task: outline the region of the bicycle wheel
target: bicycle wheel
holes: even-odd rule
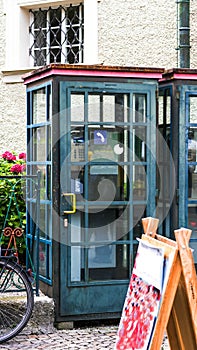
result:
[[[14,262],[9,260],[10,259],[0,260],[0,343],[6,342],[18,334],[25,327],[31,316],[34,304],[33,290],[30,282],[28,276],[21,266]]]

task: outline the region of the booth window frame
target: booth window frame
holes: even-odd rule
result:
[[[36,261],[36,253],[35,251],[32,257],[34,265],[39,265],[39,279],[50,285],[52,284],[52,203],[51,196],[52,176],[51,167],[52,169],[51,148],[52,148],[51,141],[52,106],[51,102],[52,86],[51,82],[46,83],[32,88],[27,89],[27,174],[32,175],[39,169],[41,172],[41,186],[40,191],[41,195],[40,202],[40,217],[39,240],[39,244],[36,244],[39,248],[39,261]],[[27,233],[27,244],[32,247],[36,243],[37,237],[33,230],[35,217],[34,208],[36,204],[36,200],[33,195],[33,188],[30,187],[27,196],[27,220],[29,224],[29,229]],[[45,92],[45,102],[42,95],[42,103],[45,103],[44,109],[45,116],[44,120],[35,118],[34,95],[39,90]],[[43,143],[45,148],[44,152],[43,159],[37,159],[36,148],[40,148],[36,146],[36,138],[33,136],[40,130],[45,130],[44,134],[46,138]]]

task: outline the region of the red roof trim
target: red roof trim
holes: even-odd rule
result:
[[[103,70],[87,69],[89,70],[83,69],[64,69],[52,68],[52,69],[44,71],[34,72],[27,75],[23,77],[25,85],[41,79],[49,77],[53,75],[70,76],[84,76],[91,77],[89,76],[96,77],[110,77],[131,78],[138,78],[158,79],[162,77],[162,70],[160,71],[150,71],[146,70],[142,71],[122,70]]]

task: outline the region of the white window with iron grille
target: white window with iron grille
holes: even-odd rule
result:
[[[97,4],[98,0],[72,0],[68,1],[26,0],[4,0],[4,12],[6,16],[6,29],[5,68],[3,71],[5,82],[17,82],[17,74],[20,81],[21,79],[21,72],[26,71],[52,63],[73,64],[98,64],[98,43]]]
[[[44,9],[37,9],[39,10],[30,9],[30,25],[29,29],[30,37],[30,45],[29,54],[34,66],[43,66],[50,63],[68,63],[70,64],[83,63],[84,28],[84,6],[82,2],[78,5],[74,6],[72,4],[68,6],[63,6],[61,5],[55,8],[51,7]]]

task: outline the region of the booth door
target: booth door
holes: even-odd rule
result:
[[[136,238],[141,236],[142,232],[140,222],[146,211],[150,213],[154,201],[148,201],[148,195],[153,198],[155,194],[155,185],[153,180],[155,172],[155,165],[151,161],[155,143],[150,141],[150,121],[151,110],[150,95],[141,92],[133,93],[107,90],[95,91],[86,89],[69,87],[66,83],[62,83],[60,98],[60,149],[61,169],[60,173],[61,191],[61,266],[60,309],[61,315],[66,316],[71,320],[110,317],[116,317],[120,315],[125,296],[138,242]],[[147,183],[151,189],[147,191]]]

